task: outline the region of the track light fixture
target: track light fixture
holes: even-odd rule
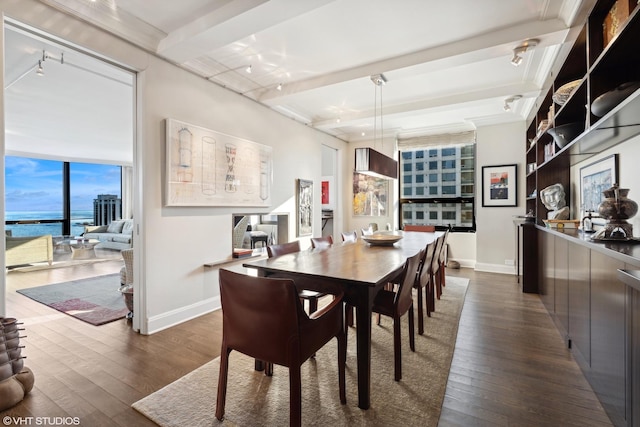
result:
[[[279,83],[276,88],[276,90],[281,91],[282,89],[282,83]]]
[[[503,107],[504,111],[510,111],[511,109],[511,103],[518,100],[522,98],[522,95],[514,95],[504,100],[504,105]]]
[[[249,74],[253,73],[252,72],[252,65],[250,65],[244,70]]]
[[[523,59],[523,54],[528,50],[533,48],[538,45],[539,41],[538,39],[529,39],[524,41],[513,49],[513,56],[511,60],[512,65],[518,66],[522,63]]]
[[[40,60],[38,60],[38,67],[36,73],[38,76],[42,76],[44,75],[44,71],[42,65],[42,61]]]

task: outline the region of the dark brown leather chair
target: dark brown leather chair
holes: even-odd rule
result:
[[[345,233],[341,233],[343,243],[344,242],[356,242],[357,240],[357,233],[354,229],[354,231]]]
[[[404,231],[408,231],[427,232],[435,232],[435,229],[436,230],[434,225],[414,225],[406,224],[408,225],[404,225]]]
[[[312,248],[316,248],[320,249],[329,247],[333,244],[333,240],[332,236],[328,235],[330,236],[316,237],[318,238],[313,237],[310,239]]]
[[[416,281],[418,270],[424,251],[420,251],[415,255],[407,259],[403,267],[401,278],[397,290],[393,290],[383,289],[379,291],[374,300],[373,305],[373,312],[393,318],[394,330],[394,366],[395,380],[398,381],[402,378],[400,322],[402,316],[408,312],[409,334],[410,350],[415,352],[414,319],[412,290]]]
[[[343,323],[342,290],[338,287],[331,289],[334,299],[331,303],[309,316],[303,311],[294,282],[289,279],[276,279],[250,276],[223,269],[219,272],[220,291],[223,319],[223,336],[221,350],[216,410],[216,418],[223,421],[225,410],[229,357],[230,352],[234,350],[271,364],[281,365],[289,368],[290,386],[290,426],[301,426],[301,378],[300,367],[307,359],[333,338],[337,338],[338,356],[339,391],[341,404],[346,404],[345,380],[346,340]]]
[[[299,252],[300,250],[300,245],[298,240],[290,242],[276,245],[267,246],[267,253],[269,258],[292,253]],[[324,293],[302,288],[299,291],[299,297],[304,300],[308,300],[309,309],[309,313],[312,313],[316,311],[318,306],[318,300],[325,295]]]
[[[447,241],[449,234],[449,230],[446,230],[443,238],[442,245],[440,249],[439,260],[438,280],[437,284],[439,289],[440,294],[442,293],[442,289],[446,284],[446,273],[447,251]]]
[[[431,316],[430,303],[431,299],[430,296],[434,291],[434,280],[432,272],[432,265],[437,245],[437,240],[429,243],[423,252],[423,257],[421,261],[417,278],[414,286],[417,290],[418,310],[418,334],[421,335],[424,333],[424,305],[426,304],[427,315]],[[425,296],[423,300],[423,291]]]

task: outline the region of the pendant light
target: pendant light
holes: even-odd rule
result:
[[[355,172],[381,178],[388,178],[397,179],[398,175],[398,168],[397,161],[381,153],[370,147],[355,148]],[[383,74],[371,75],[371,79],[375,86],[374,97],[374,133],[373,144],[375,148],[377,133],[377,90],[380,86],[380,101],[381,145],[383,141],[384,134],[382,120],[382,87],[387,81]]]

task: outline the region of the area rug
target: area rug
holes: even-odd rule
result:
[[[411,353],[408,343],[407,316],[403,316],[402,345],[402,381],[394,382],[393,335],[392,319],[383,317],[381,326],[372,325],[371,406],[369,410],[358,409],[355,330],[350,328],[347,361],[347,405],[339,403],[336,346],[334,339],[302,366],[302,426],[392,426],[436,426],[439,418],[458,329],[458,323],[468,283],[467,279],[447,277],[447,284],[431,318],[426,318],[424,336],[416,335],[416,353]],[[253,359],[236,352],[231,352],[225,418],[219,423],[215,418],[219,357],[156,392],[134,403],[133,407],[162,427],[239,426],[280,426],[289,424],[289,385],[287,368],[275,366],[273,378],[253,369]]]
[[[84,279],[18,290],[16,291],[36,301],[81,320],[94,325],[100,325],[124,318],[129,311],[126,307],[123,296],[118,290],[120,283],[119,274],[111,274]]]
[[[48,270],[58,268],[72,267],[82,265],[87,265],[106,262],[115,259],[122,260],[121,256],[110,258],[99,258],[83,260],[67,260],[55,261],[50,265],[46,262],[40,262],[21,266],[11,267],[7,269],[7,272],[19,272],[23,273],[37,271]]]

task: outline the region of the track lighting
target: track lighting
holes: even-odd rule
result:
[[[276,90],[281,91],[282,89],[282,85],[283,84],[279,83],[276,88]]]
[[[36,73],[38,76],[42,76],[44,75],[44,71],[42,66],[42,62],[40,59],[38,62],[38,67]]]
[[[244,70],[249,74],[253,73],[252,72],[252,65],[250,65]]]
[[[522,63],[523,59],[523,54],[528,50],[533,48],[538,45],[539,41],[538,39],[529,39],[524,41],[513,49],[513,56],[511,60],[512,65],[518,66]]]

